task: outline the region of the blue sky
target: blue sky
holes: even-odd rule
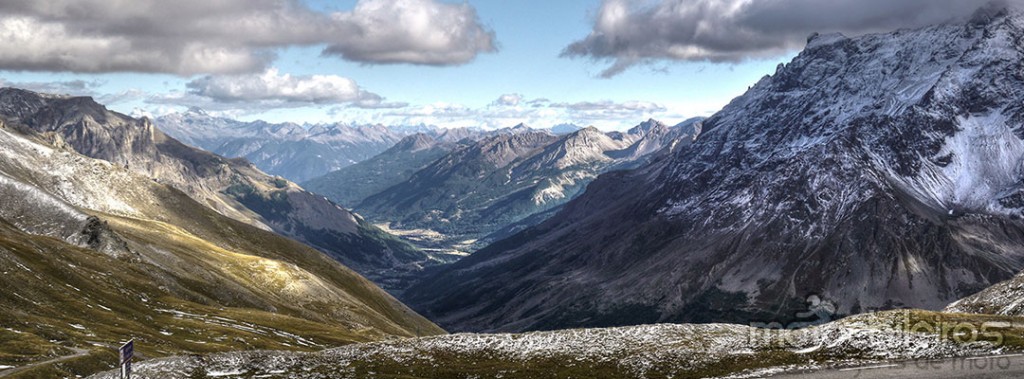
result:
[[[925,18],[919,4],[906,10],[922,20],[901,18],[888,2],[869,0],[863,2],[837,1],[857,7],[876,6],[886,15],[897,14],[886,24],[868,12],[861,23],[845,20],[834,25],[813,23],[793,28],[793,20],[745,26],[743,14],[766,12],[739,0],[661,0],[521,1],[471,0],[464,3],[439,0],[348,0],[342,1],[308,0],[295,8],[286,0],[183,0],[179,9],[163,9],[157,0],[137,0],[132,7],[110,8],[101,0],[50,0],[50,7],[9,6],[8,16],[0,16],[0,32],[29,31],[8,43],[9,52],[0,47],[0,77],[4,84],[38,90],[94,96],[117,112],[158,115],[197,106],[222,115],[248,120],[404,124],[499,127],[525,123],[541,128],[568,122],[622,130],[651,117],[671,123],[695,116],[709,116],[798,52],[810,31],[840,30],[849,33],[864,33],[932,23],[950,17],[945,11]],[[94,18],[65,18],[52,10],[66,5],[97,8]],[[120,43],[142,51],[135,55],[116,50],[93,52],[96,48]],[[227,30],[212,30],[194,19],[208,16],[215,23],[221,15]],[[706,31],[756,28],[760,31],[709,37]],[[140,32],[126,19],[141,18],[156,25]],[[353,30],[381,30],[391,33],[383,37],[360,37]],[[233,25],[233,11],[258,22]],[[453,30],[462,34],[445,40],[430,33]],[[214,48],[199,54],[186,48],[197,44]],[[407,10],[422,11],[400,23],[398,17]],[[16,56],[29,49],[42,50],[37,56]],[[561,56],[570,44],[575,47],[571,58]]]

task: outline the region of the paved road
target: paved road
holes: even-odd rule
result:
[[[861,367],[775,375],[770,379],[881,379],[885,378],[914,379],[987,379],[1024,378],[1024,354],[1015,354],[989,357],[960,358],[930,361],[916,361],[888,364],[884,364]]]
[[[49,360],[4,370],[0,370],[0,377],[5,377],[33,368],[57,363],[84,356],[89,355],[90,351],[86,349],[70,348],[75,354],[60,357]]]

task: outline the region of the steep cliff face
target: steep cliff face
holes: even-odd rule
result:
[[[425,259],[425,255],[408,245],[388,235],[325,198],[311,193],[284,179],[267,175],[245,160],[229,159],[185,145],[161,132],[147,119],[135,119],[110,111],[90,98],[46,96],[23,90],[6,88],[0,90],[0,118],[7,119],[7,124],[40,135],[86,156],[107,161],[182,191],[197,201],[229,217],[262,228],[275,231],[315,247],[357,270],[372,276],[377,269],[387,269]]]
[[[980,13],[969,21],[916,30],[849,38],[839,35],[815,35],[800,55],[703,123],[703,134],[691,145],[635,171],[604,175],[551,220],[484,249],[407,292],[406,298],[434,319],[455,330],[520,330],[677,321],[791,320],[809,294],[819,294],[835,304],[842,315],[903,306],[934,309],[1017,274],[1024,263],[1024,175],[1022,170],[1024,127],[1024,17],[1004,11]]]

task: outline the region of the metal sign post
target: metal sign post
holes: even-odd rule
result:
[[[134,355],[134,339],[132,339],[120,347],[119,351],[120,361],[121,375],[121,379],[131,379],[131,361]]]

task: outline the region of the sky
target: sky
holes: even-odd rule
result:
[[[811,33],[841,32],[850,36],[930,25],[968,17],[982,6],[1001,7],[981,0],[579,0],[572,1],[504,0],[177,0],[17,0],[0,4],[0,84],[51,93],[92,96],[114,110],[127,114],[156,116],[197,106],[211,113],[243,120],[261,119],[274,122],[461,126],[495,128],[525,123],[540,128],[567,123],[619,131],[652,117],[671,124],[693,117],[711,115],[800,51]]]

